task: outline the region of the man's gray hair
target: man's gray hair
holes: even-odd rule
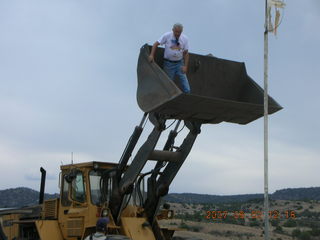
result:
[[[180,23],[176,23],[173,25],[173,29],[177,29],[178,28],[179,29],[183,29],[183,25]]]

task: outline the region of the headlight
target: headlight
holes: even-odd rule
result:
[[[100,167],[99,166],[98,163],[94,163],[93,167],[95,171],[96,170]]]

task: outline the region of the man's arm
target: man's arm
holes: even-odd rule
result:
[[[189,60],[189,55],[188,50],[185,50],[183,53],[184,62],[184,66],[182,67],[182,71],[183,73],[187,73]]]
[[[153,62],[154,60],[154,58],[157,48],[160,44],[157,40],[153,45],[151,51],[151,52],[148,58],[149,60],[149,62]]]

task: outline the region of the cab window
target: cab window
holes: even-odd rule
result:
[[[101,196],[100,185],[101,175],[101,171],[90,171],[89,176],[90,187],[91,197],[91,202],[95,205],[99,205],[101,202]]]
[[[66,181],[65,176],[66,175],[63,175],[62,182],[62,187],[61,202],[63,206],[70,206],[71,204],[71,202],[68,197],[69,189],[69,183]]]
[[[83,176],[82,172],[77,172],[76,177],[73,179],[72,184],[72,199],[79,202],[85,202],[85,188]]]

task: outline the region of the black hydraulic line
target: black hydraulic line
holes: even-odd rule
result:
[[[122,200],[124,196],[120,191],[120,187],[119,186],[121,179],[121,177],[127,166],[128,162],[137,143],[140,137],[144,127],[144,124],[148,115],[148,113],[144,113],[141,121],[139,125],[135,127],[135,128],[127,143],[127,144],[121,157],[115,173],[112,177],[112,192],[110,198],[110,209],[114,217],[118,214],[119,207]]]
[[[131,164],[125,172],[123,177],[120,182],[120,191],[124,194],[129,187],[129,186],[133,184],[136,179],[145,165],[151,153],[154,149],[157,143],[162,132],[165,128],[165,120],[156,115],[149,115],[152,116],[152,121],[151,121],[155,126],[153,130],[148,137],[146,141],[140,148],[133,160]]]
[[[149,116],[149,120],[153,123],[154,127],[153,131],[152,131],[143,145],[141,146],[130,165],[125,171],[122,176],[118,175],[118,181],[113,181],[113,190],[112,197],[110,201],[110,208],[114,217],[118,220],[121,213],[121,209],[123,205],[123,201],[126,194],[131,194],[133,190],[133,185],[147,161],[151,153],[154,149],[157,143],[162,132],[165,128],[165,122],[166,120],[162,117],[155,113],[151,113]]]
[[[137,186],[136,186],[139,199],[140,206],[144,205],[143,204],[143,194],[141,188],[141,182],[144,178],[146,176],[151,174],[152,172],[153,171],[148,171],[150,172],[145,173],[140,176],[139,177],[137,182]]]
[[[120,159],[118,167],[119,171],[122,173],[127,165],[128,161],[129,160],[136,145],[140,137],[143,130],[143,125],[147,117],[148,113],[144,113],[144,114],[140,123],[139,126],[136,126],[133,133],[132,134]]]
[[[45,185],[46,175],[46,171],[45,169],[41,167],[40,169],[41,173],[41,182],[39,196],[39,204],[42,204],[44,200]]]

